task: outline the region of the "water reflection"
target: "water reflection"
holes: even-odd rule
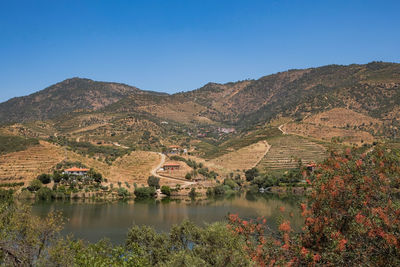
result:
[[[132,225],[149,225],[160,231],[168,231],[173,224],[180,224],[183,220],[188,219],[200,225],[224,220],[229,213],[237,213],[241,217],[250,219],[260,216],[265,216],[270,227],[277,229],[277,222],[286,219],[290,220],[294,229],[299,231],[303,221],[300,215],[299,204],[301,200],[297,197],[291,197],[281,198],[275,195],[253,195],[248,193],[240,196],[225,198],[216,198],[200,201],[171,200],[167,199],[160,201],[153,200],[106,202],[70,201],[38,202],[33,205],[34,214],[44,217],[49,211],[61,211],[67,220],[64,231],[65,235],[71,233],[76,237],[92,241],[97,241],[105,237],[116,243],[123,243],[128,230]]]

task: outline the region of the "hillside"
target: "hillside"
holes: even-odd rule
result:
[[[44,120],[49,119],[72,112],[79,112],[98,110],[129,96],[146,94],[155,95],[160,95],[159,93],[147,92],[134,87],[123,84],[103,82],[99,82],[88,79],[73,78],[68,79],[28,96],[14,98],[0,104],[0,122],[20,122],[34,120]]]
[[[400,102],[400,64],[393,63],[373,62],[365,65],[331,65],[300,70],[291,70],[262,77],[256,80],[247,80],[223,84],[209,83],[196,90],[171,95],[145,91],[124,84],[101,82],[78,78],[68,79],[29,96],[12,99],[0,105],[0,122],[18,121],[20,123],[9,123],[0,128],[0,132],[8,136],[22,136],[25,140],[38,139],[50,141],[67,147],[81,154],[110,163],[132,151],[165,151],[169,145],[177,145],[187,149],[194,156],[210,160],[218,158],[225,162],[228,154],[256,153],[252,145],[266,140],[272,148],[258,165],[265,169],[282,168],[270,161],[292,161],[288,166],[295,163],[292,159],[310,151],[318,156],[325,154],[320,148],[304,140],[318,140],[325,143],[332,142],[338,145],[362,145],[382,141],[398,142]],[[282,138],[283,142],[274,143],[268,139],[281,136],[281,130],[300,138]],[[275,152],[283,154],[282,160],[274,156]],[[290,150],[292,146],[299,148],[298,154]],[[305,161],[316,160],[310,155]]]
[[[393,63],[374,62],[364,65],[332,65],[301,70],[291,70],[262,77],[256,80],[248,80],[223,84],[211,83],[193,91],[171,95],[144,91],[124,84],[99,82],[76,78],[66,80],[29,96],[12,99],[0,105],[0,122],[15,121],[42,120],[52,118],[75,111],[86,112],[99,111],[103,113],[134,113],[165,120],[171,120],[186,124],[222,124],[235,125],[243,128],[284,116],[299,119],[309,115],[335,108],[346,108],[372,117],[390,121],[397,128],[400,124],[397,120],[397,115],[400,104],[400,64]],[[383,134],[392,135],[394,129],[386,129]]]

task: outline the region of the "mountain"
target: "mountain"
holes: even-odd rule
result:
[[[262,77],[257,80],[252,80],[223,84],[210,83],[199,89],[181,94],[189,99],[208,108],[204,115],[218,121],[241,124],[265,122],[280,116],[287,116],[295,118],[301,118],[319,112],[337,107],[347,108],[379,118],[387,116],[394,118],[390,113],[396,112],[400,105],[400,64],[393,63],[374,62],[364,65],[353,64],[348,66],[332,65],[301,70],[292,70]]]
[[[162,95],[159,93],[143,91],[135,87],[129,86],[124,84],[108,82],[99,82],[88,79],[76,78],[72,78],[53,85],[45,89],[28,96],[14,98],[0,104],[0,122],[20,122],[34,120],[44,120],[49,119],[72,112],[79,111],[89,111],[98,110],[129,96],[142,95]]]
[[[0,121],[22,121],[53,118],[75,111],[90,112],[96,111],[106,114],[120,114],[137,113],[158,119],[174,121],[185,124],[207,124],[232,125],[242,128],[265,123],[273,119],[284,117],[300,120],[308,116],[335,108],[346,108],[382,120],[390,120],[395,127],[400,126],[400,119],[397,123],[397,116],[400,110],[400,63],[371,62],[363,65],[330,65],[321,67],[297,70],[291,70],[262,77],[256,80],[248,80],[223,84],[211,83],[192,91],[170,95],[139,90],[138,88],[116,83],[95,82],[91,80],[74,78],[62,82],[29,96],[12,99],[0,105]]]

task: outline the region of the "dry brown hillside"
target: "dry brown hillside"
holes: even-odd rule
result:
[[[321,125],[330,127],[347,128],[354,129],[362,128],[374,130],[376,133],[382,125],[381,120],[353,111],[349,109],[341,108],[334,108],[334,109],[313,115],[303,120],[306,123],[317,125]]]
[[[123,182],[127,182],[133,186],[133,183],[142,184],[146,184],[146,181],[152,169],[158,165],[160,161],[160,157],[157,153],[140,151],[135,151],[130,154],[118,159],[110,166],[103,162],[77,154],[47,142],[41,141],[39,146],[30,147],[28,150],[8,154],[0,156],[0,181],[4,182],[23,181],[28,182],[35,178],[40,174],[45,173],[51,173],[56,164],[64,160],[74,162],[78,161],[89,167],[94,169],[99,172],[112,183]]]

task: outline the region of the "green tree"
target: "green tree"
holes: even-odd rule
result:
[[[120,187],[117,192],[119,196],[125,198],[129,196],[129,192],[128,191],[126,188]]]
[[[62,178],[62,174],[58,171],[54,171],[53,176],[52,174],[52,178],[54,182],[54,183],[58,183],[60,182]]]
[[[162,186],[161,189],[162,194],[164,194],[168,196],[172,195],[171,194],[171,188],[168,186]]]
[[[46,187],[41,187],[36,193],[37,198],[41,200],[50,200],[53,196],[53,192],[50,188]]]
[[[153,187],[157,189],[161,188],[160,187],[160,183],[159,185],[160,178],[156,177],[152,175],[153,176],[149,176],[147,180],[147,183],[149,187]]]
[[[38,176],[37,179],[43,183],[41,184],[49,184],[51,181],[51,176],[48,174],[42,174]]]
[[[138,187],[137,189],[136,187],[134,193],[136,197],[140,199],[145,198],[150,198],[154,197],[154,196],[156,192],[154,187]]]
[[[254,168],[250,169],[245,172],[245,176],[247,181],[252,181],[255,177],[259,175],[259,172],[257,168]]]
[[[27,188],[29,191],[34,192],[38,191],[42,186],[42,182],[40,181],[41,180],[36,179],[32,180]]]
[[[195,198],[197,194],[195,188],[192,188],[189,193],[189,197],[194,198]]]

